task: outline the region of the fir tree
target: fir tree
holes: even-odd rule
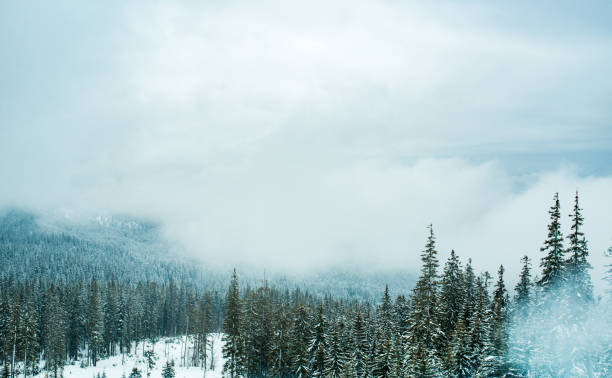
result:
[[[326,376],[332,378],[340,378],[342,375],[345,366],[346,360],[343,349],[341,343],[340,326],[337,322],[332,328],[332,331],[330,337],[329,347],[329,351],[327,354],[325,364],[327,368],[326,372]]]
[[[134,367],[131,372],[129,376],[129,378],[142,378],[142,375],[140,370],[135,367]]]
[[[233,378],[240,375],[243,369],[243,363],[242,348],[243,344],[241,334],[241,303],[237,273],[235,269],[234,270],[226,298],[225,314],[223,322],[223,326],[224,334],[223,338],[224,344],[222,352],[225,360],[223,372]]]
[[[560,286],[565,279],[565,266],[564,255],[565,251],[563,247],[563,235],[561,229],[560,216],[560,204],[557,192],[555,193],[554,202],[549,211],[550,217],[550,222],[548,226],[548,236],[540,250],[546,254],[542,259],[540,265],[543,269],[541,278],[538,283],[542,287],[547,291]]]
[[[353,325],[353,346],[354,344],[353,355],[354,365],[352,369],[355,373],[355,377],[366,377],[368,373],[367,364],[367,357],[369,346],[366,329],[361,312],[358,309]]]
[[[87,309],[87,337],[89,348],[89,360],[94,367],[101,356],[104,343],[104,317],[103,307],[99,292],[97,281],[93,278],[90,288]]]
[[[284,303],[280,302],[274,315],[274,329],[271,344],[271,348],[270,352],[271,356],[271,370],[275,376],[283,378],[289,376],[291,371],[290,350],[290,322],[286,312]]]
[[[375,362],[373,367],[372,372],[373,377],[378,378],[384,378],[391,377],[391,349],[390,340],[384,338],[377,343],[377,347],[375,355]]]
[[[570,215],[571,221],[571,231],[567,237],[569,241],[569,246],[567,250],[569,257],[565,263],[566,265],[568,280],[568,286],[570,298],[575,302],[582,303],[590,303],[593,299],[593,289],[590,277],[588,271],[591,267],[587,260],[588,254],[587,241],[581,229],[584,220],[581,213],[582,210],[579,205],[579,199],[578,192],[576,192],[574,205],[572,214]]]
[[[425,249],[421,255],[422,263],[421,274],[413,292],[412,302],[412,308],[409,318],[408,353],[408,364],[413,369],[410,374],[418,376],[427,376],[427,374],[438,374],[440,367],[440,362],[438,354],[442,334],[439,326],[438,303],[438,292],[437,271],[438,263],[435,245],[435,238],[431,224]]]
[[[516,286],[515,289],[516,294],[514,299],[517,307],[522,310],[526,308],[531,302],[532,296],[532,286],[531,277],[530,262],[529,257],[525,255],[521,260],[522,264],[522,269],[519,277],[519,281]]]
[[[388,285],[386,285],[381,304],[377,310],[378,314],[378,327],[382,332],[384,337],[388,339],[391,338],[394,326],[394,321],[393,306],[391,298],[389,294],[389,290]]]
[[[147,376],[151,376],[150,375],[151,370],[155,367],[156,363],[157,357],[153,349],[147,349],[144,354],[147,370]]]
[[[36,365],[38,361],[39,344],[38,343],[38,319],[36,311],[30,298],[24,298],[21,308],[18,328],[17,341],[17,351],[18,355],[24,364],[24,369],[28,370]]]
[[[445,339],[446,344],[452,339],[454,328],[458,321],[464,306],[463,305],[465,292],[464,282],[461,265],[457,256],[452,249],[451,254],[445,266],[441,279],[441,285],[439,303],[440,329]]]
[[[453,334],[449,346],[451,361],[449,372],[452,377],[463,378],[471,377],[473,373],[472,360],[470,350],[470,334],[465,325],[465,320],[460,316],[453,331]]]
[[[293,322],[291,334],[291,344],[292,370],[296,377],[309,377],[310,375],[308,352],[308,345],[310,338],[310,323],[307,308],[302,304],[298,303],[294,308],[293,313]]]
[[[55,289],[52,285],[49,289],[46,296],[45,311],[46,316],[45,327],[46,328],[44,346],[46,368],[48,372],[52,372],[54,377],[57,378],[59,371],[63,366],[65,361],[65,321],[66,313],[59,299]]]
[[[479,370],[479,375],[488,376],[504,376],[508,373],[507,354],[508,343],[507,326],[508,296],[503,279],[504,268],[501,265],[498,271],[498,277],[491,304],[491,318],[489,326],[489,337],[488,342],[485,346],[485,356]]]
[[[474,372],[479,369],[486,347],[489,343],[488,333],[489,325],[489,297],[486,277],[482,275],[476,279],[476,302],[470,321],[469,352],[471,361],[470,364]]]
[[[165,378],[175,378],[175,372],[174,365],[174,361],[167,361],[162,370],[162,377]]]
[[[327,326],[326,319],[323,313],[323,308],[321,304],[318,307],[313,332],[313,337],[309,346],[308,350],[310,358],[310,371],[313,376],[324,376],[326,369],[325,363],[326,359],[326,351],[328,346],[327,339]]]

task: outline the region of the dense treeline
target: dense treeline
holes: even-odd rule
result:
[[[589,270],[587,241],[582,231],[583,218],[576,193],[568,236],[563,237],[559,199],[555,194],[547,235],[541,249],[540,274],[534,277],[530,259],[526,256],[521,260],[522,268],[516,287],[512,290],[506,287],[502,265],[495,276],[474,271],[470,260],[462,262],[455,252],[440,266],[433,227],[429,226],[427,240],[421,255],[422,265],[419,278],[411,293],[392,298],[388,286],[378,302],[312,294],[306,290],[273,287],[265,281],[258,287],[241,288],[235,270],[225,297],[190,282],[117,280],[113,278],[60,280],[55,276],[41,275],[38,279],[4,274],[0,277],[0,361],[3,365],[2,377],[36,373],[41,367],[58,377],[64,364],[79,361],[83,365],[95,365],[99,359],[114,355],[132,353],[139,347],[145,356],[145,343],[166,336],[188,335],[194,344],[188,365],[205,367],[211,332],[223,331],[224,373],[231,377],[415,377],[610,376],[612,372],[612,341],[610,312],[594,298]],[[608,273],[612,279],[612,265]]]
[[[589,270],[587,241],[582,231],[583,218],[576,193],[568,238],[563,238],[559,200],[556,194],[551,209],[548,233],[541,251],[541,276],[533,279],[529,257],[522,258],[523,268],[512,296],[504,281],[504,267],[500,266],[495,279],[486,272],[476,275],[469,259],[464,266],[453,250],[440,272],[433,227],[429,226],[429,234],[422,255],[421,275],[411,294],[392,299],[387,288],[378,304],[336,301],[326,299],[308,302],[297,296],[278,296],[265,285],[257,289],[239,290],[238,278],[235,271],[227,294],[224,324],[224,372],[229,376],[266,377],[443,377],[596,376],[610,376],[612,363],[611,339],[605,328],[595,331],[607,335],[595,345],[581,345],[577,342],[588,337],[589,314],[599,310],[593,296]]]
[[[36,280],[21,282],[5,278],[0,284],[0,357],[6,376],[16,376],[19,368],[27,367],[25,374],[38,373],[40,361],[44,361],[43,367],[55,376],[59,376],[62,366],[70,361],[81,361],[81,365],[95,365],[98,360],[109,356],[132,353],[141,345],[144,353],[145,341],[153,341],[159,337],[189,334],[194,336],[196,341],[192,364],[198,366],[205,363],[207,343],[210,333],[219,331],[223,317],[224,299],[216,293],[207,292],[171,282],[167,286],[152,282],[144,282],[133,285],[110,280],[102,286],[95,279],[87,283],[77,282],[66,284]]]
[[[167,283],[171,280],[197,285],[221,287],[226,285],[226,279],[206,274],[204,278],[201,270],[185,261],[172,261],[162,256],[169,251],[158,238],[156,229],[149,225],[141,223],[124,221],[117,224],[88,226],[41,226],[34,214],[13,209],[3,211],[0,216],[0,262],[0,277],[9,277],[21,281],[37,278],[55,282],[86,282],[94,278],[102,283],[113,278],[118,281],[134,283],[141,282],[150,282]]]
[[[214,266],[218,259],[202,261],[193,261],[179,243],[165,240],[157,225],[144,220],[121,217],[101,217],[75,220],[71,222],[17,209],[0,209],[0,277],[8,276],[20,281],[35,279],[57,282],[87,282],[94,278],[102,285],[111,279],[125,283],[152,282],[167,284],[172,280],[207,290],[225,290],[229,281],[228,273]],[[298,276],[278,272],[268,275],[271,286],[306,289],[312,294],[373,300],[377,300],[381,286],[388,282],[396,292],[410,290],[416,280],[413,274],[398,270],[394,272],[376,272],[362,271],[345,266],[343,271],[336,269],[314,272],[304,272]],[[261,271],[252,269],[241,274],[242,283],[257,285],[261,280]],[[361,285],[354,285],[357,280]]]

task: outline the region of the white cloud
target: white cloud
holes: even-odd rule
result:
[[[575,188],[583,194],[586,223],[596,266],[600,266],[599,253],[612,242],[605,224],[611,206],[609,170],[586,178],[579,160],[572,169],[563,168],[568,159],[555,159],[569,152],[609,157],[612,82],[607,72],[612,54],[610,36],[590,14],[564,14],[557,6],[546,10],[546,19],[535,14],[542,9],[476,3],[470,5],[352,1],[335,3],[311,2],[299,5],[283,2],[181,3],[121,3],[104,7],[67,4],[47,9],[42,19],[24,3],[8,6],[0,23],[0,51],[11,57],[0,62],[8,90],[0,94],[0,174],[7,185],[0,186],[0,201],[34,207],[79,209],[86,212],[128,212],[160,219],[170,237],[183,241],[193,253],[210,260],[254,262],[271,267],[317,266],[354,260],[371,267],[414,267],[425,238],[425,224],[434,223],[443,255],[453,248],[463,257],[472,256],[476,265],[492,271],[502,261],[513,275],[521,255],[527,252],[535,260],[545,233],[546,214],[553,192],[560,191],[565,209]]]

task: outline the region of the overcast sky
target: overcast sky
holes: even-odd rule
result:
[[[506,264],[509,275],[517,275],[521,255],[529,254],[537,268],[553,193],[560,192],[565,232],[574,191],[581,193],[596,282],[601,276],[604,250],[612,244],[612,3],[607,1],[578,4],[570,1],[514,2],[348,1],[229,1],[157,2],[5,1],[0,6],[0,203],[71,214],[130,214],[159,220],[167,236],[183,243],[193,255],[227,264],[250,264],[271,269],[311,269],[349,263],[368,268],[416,270],[429,222],[434,224],[443,261],[453,247],[462,258],[472,257],[477,268],[495,271],[498,263]]]

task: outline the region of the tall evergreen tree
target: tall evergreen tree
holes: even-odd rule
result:
[[[275,328],[271,344],[271,370],[275,376],[282,378],[289,377],[291,374],[291,364],[290,343],[291,339],[290,330],[290,320],[286,312],[284,303],[278,303],[278,310],[275,312],[274,317]]]
[[[559,287],[565,280],[565,264],[564,255],[565,251],[563,247],[563,237],[560,220],[561,216],[560,211],[560,203],[557,192],[554,196],[554,201],[549,211],[550,217],[550,222],[548,226],[548,236],[540,250],[546,254],[542,259],[540,265],[543,268],[542,275],[538,283],[546,291]]]
[[[24,375],[27,375],[27,371],[33,368],[37,365],[39,352],[38,335],[38,317],[32,300],[29,296],[23,298],[20,314],[17,339],[17,352],[20,360],[22,360],[26,370]]]
[[[241,301],[239,289],[238,276],[234,268],[231,281],[226,298],[225,314],[223,324],[224,335],[223,337],[224,345],[222,350],[225,361],[223,368],[223,372],[233,378],[242,374],[243,368],[243,340],[241,336]]]
[[[340,324],[337,323],[332,326],[329,343],[329,350],[327,354],[325,363],[326,367],[326,377],[333,378],[341,378],[346,362],[346,357],[342,346]]]
[[[326,369],[326,354],[328,345],[327,338],[327,322],[323,310],[323,306],[319,304],[316,315],[313,332],[313,337],[309,346],[308,350],[310,358],[310,371],[313,377],[324,376]]]
[[[442,333],[439,325],[438,302],[438,277],[437,272],[438,262],[433,228],[430,224],[428,239],[424,250],[421,255],[422,264],[421,274],[414,290],[411,302],[412,308],[409,318],[408,353],[408,364],[412,369],[409,373],[416,376],[428,376],[428,374],[439,374],[440,366],[439,349],[441,345],[441,339]]]
[[[446,343],[450,342],[455,327],[459,319],[464,306],[463,305],[465,293],[465,285],[460,262],[454,250],[451,251],[450,257],[445,265],[441,280],[441,285],[439,303],[440,329]]]
[[[44,312],[46,316],[45,323],[46,332],[45,333],[45,349],[44,347],[45,357],[46,369],[53,374],[53,377],[58,378],[59,370],[64,366],[65,358],[65,323],[66,313],[58,297],[55,287],[51,286],[47,292]]]
[[[311,335],[309,315],[305,306],[298,302],[293,309],[293,321],[291,335],[291,344],[292,370],[295,376],[299,378],[311,376],[310,375],[308,351],[308,347]]]
[[[508,346],[507,323],[508,317],[508,297],[503,278],[504,269],[501,265],[498,271],[498,279],[495,288],[491,305],[491,319],[489,325],[489,338],[484,350],[485,356],[482,364],[479,370],[479,375],[501,377],[505,376],[508,372],[507,350]]]
[[[526,255],[521,259],[522,265],[522,269],[519,278],[519,280],[515,288],[515,301],[516,305],[519,309],[523,309],[529,305],[531,301],[532,297],[532,292],[531,271],[530,266],[531,266],[529,257]]]
[[[89,291],[87,310],[86,319],[87,317],[87,337],[90,363],[95,367],[102,354],[104,343],[104,315],[102,302],[100,295],[97,281],[93,278]]]
[[[584,221],[581,212],[582,210],[579,205],[579,197],[576,191],[573,211],[570,215],[571,221],[571,231],[567,237],[569,241],[569,245],[567,252],[569,256],[566,262],[567,275],[569,283],[568,286],[570,297],[573,301],[580,303],[590,303],[593,299],[593,287],[589,272],[591,266],[587,260],[589,254],[586,239],[581,229]]]
[[[369,346],[366,329],[361,312],[358,310],[355,316],[355,319],[353,323],[353,343],[354,347],[352,356],[354,363],[353,369],[355,376],[361,378],[366,377],[368,373],[367,357]]]

